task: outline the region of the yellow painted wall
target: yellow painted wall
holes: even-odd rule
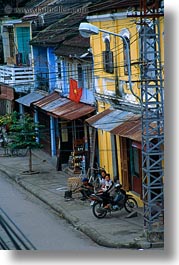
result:
[[[111,142],[110,137],[111,137],[110,133],[100,130],[98,131],[99,147],[100,165],[105,168],[106,171],[111,174],[112,173],[111,168],[112,163],[111,148]]]
[[[129,18],[122,19],[113,21],[93,22],[93,24],[102,29],[110,31],[110,32],[119,33],[124,29],[128,29],[130,33],[130,43],[131,65],[131,72],[132,76],[131,77],[133,81],[134,81],[139,79],[138,50],[138,34],[136,24]],[[115,70],[113,74],[109,74],[103,71],[102,53],[105,49],[105,45],[102,39],[103,33],[101,32],[97,35],[91,36],[91,46],[93,50],[94,58],[94,75],[100,76],[100,83],[101,93],[103,93],[104,87],[102,86],[104,77],[115,80]],[[123,56],[123,43],[121,38],[110,35],[110,48],[112,52],[113,50],[114,56],[114,63],[115,65],[117,60],[118,75],[119,79],[124,81],[128,81],[128,75],[124,75],[124,70],[123,63],[124,65]],[[140,96],[140,91],[137,86],[137,82],[133,82],[133,87],[134,93],[138,96]],[[115,85],[110,83],[107,88],[108,91],[115,91]],[[125,92],[131,94],[127,85],[123,87],[125,87]]]
[[[110,74],[103,71],[103,66],[102,53],[105,49],[105,44],[103,41],[103,33],[100,32],[98,35],[91,36],[91,46],[93,51],[94,59],[94,75],[98,77],[98,83],[99,93],[103,94],[107,92],[116,94],[115,81],[115,69],[114,74]],[[138,59],[138,44],[136,40],[137,38],[137,30],[136,25],[132,22],[130,18],[123,19],[98,22],[91,23],[102,29],[107,30],[111,32],[119,33],[122,29],[127,28],[130,33],[130,44],[131,62],[135,63]],[[100,164],[103,168],[104,165],[106,169],[112,176],[113,174],[112,161],[111,142],[111,134],[100,130],[98,133],[99,144]],[[124,74],[123,59],[123,43],[121,38],[110,35],[110,50],[113,51],[114,57],[114,65],[117,64],[118,73],[118,78],[124,81],[128,81],[128,76]],[[132,64],[131,68],[132,78],[134,80],[138,80],[139,70],[138,65]],[[119,172],[121,172],[120,150],[120,146],[119,139],[117,139],[117,143],[118,163]],[[101,112],[110,107],[110,105],[105,104],[101,102],[98,102],[98,112]],[[133,88],[135,93],[139,96],[139,91],[140,91],[137,87],[137,83],[134,83]],[[127,93],[131,94],[129,90],[127,85],[123,85]]]

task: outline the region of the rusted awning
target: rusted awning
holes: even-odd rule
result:
[[[111,133],[115,135],[119,135],[123,137],[124,137],[140,142],[142,141],[142,128],[141,119],[141,115],[134,115],[134,116],[130,118],[124,122],[120,125],[116,127],[112,130],[111,129]]]
[[[56,92],[52,92],[54,93],[49,94],[43,98],[33,103],[34,106],[38,106],[36,107],[42,108],[48,104],[54,101],[55,100],[60,98],[59,94]]]
[[[87,123],[94,128],[110,132],[110,133],[135,140],[136,141],[141,141],[142,135],[141,119],[141,115],[135,114],[134,113],[116,109],[108,109],[106,110],[93,116],[86,120]]]
[[[63,106],[60,106],[56,108],[49,112],[50,115],[50,113],[54,116],[63,118],[69,120],[74,120],[86,115],[95,111],[95,108],[92,106],[87,104],[81,103],[77,103],[70,100],[68,101],[70,102],[66,102]]]
[[[59,117],[68,120],[74,120],[86,115],[95,111],[95,107],[92,106],[84,103],[77,103],[67,98],[60,97],[60,95],[56,92],[52,92],[54,93],[50,94],[41,100],[38,101],[32,104],[38,107],[44,111],[48,113],[46,114],[57,118]]]

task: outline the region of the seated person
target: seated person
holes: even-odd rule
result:
[[[104,209],[106,209],[110,208],[110,204],[108,203],[111,195],[110,193],[112,189],[112,188],[114,185],[113,181],[110,179],[110,175],[111,174],[107,173],[105,179],[105,181],[101,188],[104,193],[103,200],[104,204],[103,202]]]
[[[103,191],[107,191],[113,184],[113,182],[110,178],[110,174],[108,172],[105,177],[105,179],[101,187]]]
[[[79,189],[80,193],[81,191],[82,196],[81,200],[85,200],[88,199],[91,194],[94,193],[94,188],[92,184],[90,183],[89,182],[88,178],[83,178],[82,180],[82,184],[80,188]]]
[[[101,170],[101,179],[100,184],[101,186],[105,185],[105,184],[106,171],[105,170]]]

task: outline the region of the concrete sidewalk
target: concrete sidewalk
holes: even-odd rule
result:
[[[64,218],[68,221],[77,229],[78,229],[84,233],[97,243],[102,246],[117,248],[140,248],[163,247],[163,243],[160,242],[152,244],[146,241],[145,237],[143,235],[143,217],[139,213],[136,217],[126,218],[128,214],[125,210],[115,212],[103,219],[98,219],[93,216],[89,201],[80,201],[81,194],[77,193],[73,195],[74,199],[69,201],[64,199],[64,193],[67,188],[67,183],[70,176],[66,173],[61,171],[56,171],[56,159],[51,157],[47,154],[40,150],[33,151],[33,166],[34,174],[31,175],[23,173],[28,170],[28,156],[22,157],[4,157],[1,149],[0,151],[0,170],[15,181],[20,185],[43,201],[60,214]]]

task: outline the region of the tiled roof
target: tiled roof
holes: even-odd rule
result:
[[[76,36],[71,38],[67,40],[66,40],[55,49],[55,54],[59,56],[69,56],[73,57],[76,56],[78,57],[87,52],[87,48],[91,47],[90,46],[90,42],[88,38],[83,38],[79,35]]]
[[[82,14],[71,14],[61,19],[57,22],[46,28],[40,32],[39,33],[39,34],[32,39],[31,44],[36,45],[45,45],[43,46],[50,45],[56,45],[61,42],[70,37],[72,37],[76,35],[79,35],[78,29],[80,22],[84,19],[84,15]]]
[[[90,7],[89,12],[89,16],[92,13],[96,13],[105,12],[111,10],[109,11],[114,11],[120,8],[128,7],[132,7],[139,6],[140,2],[140,0],[124,0],[120,1],[112,0],[106,0],[102,1],[100,0],[98,1],[97,1],[93,4]]]

